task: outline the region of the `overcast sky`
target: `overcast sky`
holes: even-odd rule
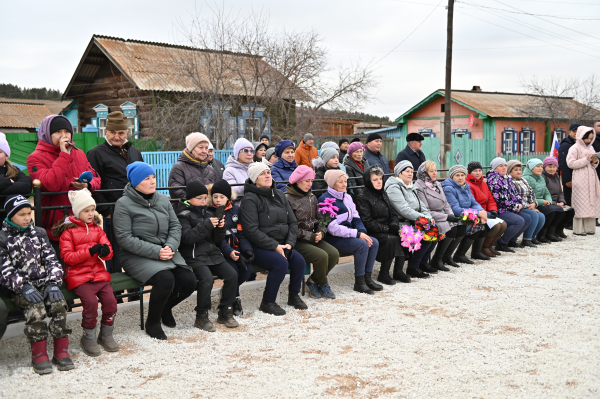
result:
[[[304,0],[300,1],[262,0],[227,0],[217,3],[245,15],[252,9],[269,12],[271,29],[305,30],[313,29],[321,33],[334,65],[357,60],[376,62],[380,84],[375,94],[377,101],[364,107],[365,112],[395,118],[435,90],[444,87],[447,4],[447,0]],[[547,78],[551,76],[586,77],[600,70],[600,0],[547,1],[539,0],[469,0],[456,3],[454,40],[453,89],[469,89],[476,84],[486,91],[522,92],[520,80],[532,77]],[[0,83],[10,83],[25,87],[49,87],[64,91],[93,34],[149,41],[174,43],[177,39],[175,26],[178,20],[189,21],[189,13],[197,9],[208,12],[205,2],[179,0],[157,1],[122,0],[86,1],[29,0],[31,1],[0,1]],[[525,11],[536,15],[516,14]]]

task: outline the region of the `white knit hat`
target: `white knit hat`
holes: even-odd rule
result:
[[[186,148],[190,154],[198,144],[202,142],[206,142],[210,145],[210,142],[206,135],[203,134],[198,132],[193,132],[186,136]]]
[[[269,170],[269,167],[265,164],[261,162],[254,162],[249,165],[248,169],[248,173],[250,180],[254,183],[256,183],[256,181],[259,176],[263,171],[268,170]]]
[[[90,192],[86,188],[79,190],[75,190],[69,191],[68,196],[70,201],[72,205],[72,210],[75,217],[78,218],[81,211],[91,205],[96,206],[96,204]]]

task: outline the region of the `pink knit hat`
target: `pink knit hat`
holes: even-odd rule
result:
[[[350,157],[351,156],[353,152],[359,149],[363,149],[363,144],[360,142],[353,142],[348,148],[347,153]]]
[[[344,171],[337,169],[330,169],[325,173],[324,178],[325,182],[327,183],[328,187],[333,188],[333,187],[340,177],[344,176],[348,177]]]
[[[543,160],[543,168],[545,168],[547,166],[552,164],[558,166],[558,162],[557,159],[551,156],[547,157]]]
[[[293,173],[289,176],[289,183],[294,184],[301,181],[308,180],[314,180],[315,176],[315,171],[311,168],[305,165],[301,165],[295,169]]]

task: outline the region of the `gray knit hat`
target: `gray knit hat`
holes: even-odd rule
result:
[[[310,133],[306,133],[303,138],[303,141],[306,142],[308,140],[314,140],[314,136]]]
[[[496,158],[494,158],[491,162],[491,171],[495,171],[495,170],[498,166],[503,164],[507,164],[507,162],[504,158],[498,157]]]
[[[407,168],[413,168],[413,167],[412,163],[406,160],[404,160],[400,162],[396,164],[396,165],[394,168],[394,174],[397,176],[404,170]]]
[[[273,156],[275,153],[275,147],[270,147],[272,148],[268,148],[265,154],[265,156],[264,158],[268,161],[270,160],[271,156]]]
[[[462,173],[466,176],[468,173],[468,171],[466,167],[462,165],[455,165],[449,169],[449,174],[450,178],[453,178],[454,175],[458,173]]]

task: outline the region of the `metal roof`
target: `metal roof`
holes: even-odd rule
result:
[[[52,114],[48,108],[42,104],[27,104],[15,102],[0,102],[0,128],[4,127],[17,128],[35,128],[40,125],[43,119],[47,116]]]
[[[176,92],[217,92],[221,94],[232,95],[276,96],[306,101],[310,99],[304,92],[258,56],[236,53],[192,48],[162,43],[147,42],[95,35],[88,46],[72,79],[63,96],[68,98],[85,92],[88,85],[92,85],[96,75],[108,59],[119,69],[135,88],[142,90]],[[224,71],[218,81],[214,78],[216,71]],[[254,86],[258,87],[255,94]]]

